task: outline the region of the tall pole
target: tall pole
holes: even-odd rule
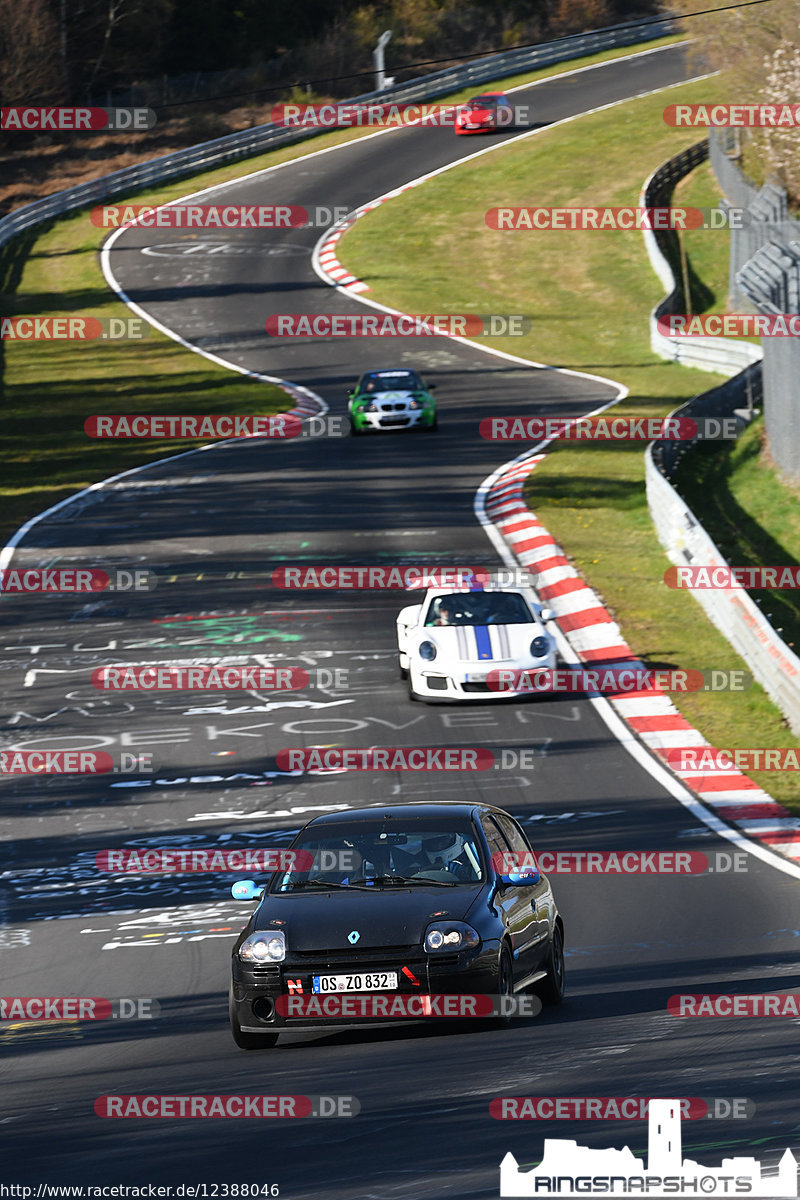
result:
[[[373,62],[375,73],[375,91],[382,91],[386,86],[385,64],[384,53],[385,48],[392,36],[391,30],[387,30],[380,37],[377,45],[373,52]]]

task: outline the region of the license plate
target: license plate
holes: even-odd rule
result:
[[[353,974],[320,975],[312,977],[312,987],[314,993],[323,993],[397,990],[397,972],[372,971]]]
[[[464,681],[470,683],[485,683],[487,676],[483,673],[466,673]]]

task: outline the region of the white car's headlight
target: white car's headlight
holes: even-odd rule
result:
[[[549,649],[549,638],[539,635],[533,639],[530,645],[530,652],[533,657],[542,657],[546,655]]]
[[[426,661],[432,661],[436,658],[437,652],[435,644],[428,640],[424,640],[419,647],[419,653],[421,658]]]
[[[285,934],[281,931],[261,931],[247,937],[238,950],[239,956],[242,961],[253,964],[266,964],[284,961],[286,954],[286,943]]]

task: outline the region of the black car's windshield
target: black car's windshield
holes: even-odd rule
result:
[[[295,841],[291,849],[308,852],[298,858],[304,869],[295,868],[276,873],[269,891],[281,893],[324,889],[385,889],[403,887],[441,887],[480,883],[485,877],[474,831],[469,825],[447,828],[439,824],[404,826],[393,820],[390,830],[378,824],[359,827],[354,824],[339,829],[309,830]]]
[[[401,371],[388,371],[368,373],[363,376],[360,382],[359,391],[373,392],[407,390],[417,391],[424,389],[421,379],[415,372],[408,370]]]
[[[482,626],[501,624],[531,624],[535,619],[522,595],[518,593],[474,591],[444,595],[433,600],[427,612],[425,626],[454,625]]]

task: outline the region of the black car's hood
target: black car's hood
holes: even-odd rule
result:
[[[255,916],[254,929],[280,928],[286,932],[288,952],[297,951],[362,949],[421,944],[427,926],[439,917],[463,921],[482,885],[480,885],[405,889],[399,885],[364,890],[318,891],[266,896]],[[358,941],[350,942],[347,938],[355,930],[359,935]]]

